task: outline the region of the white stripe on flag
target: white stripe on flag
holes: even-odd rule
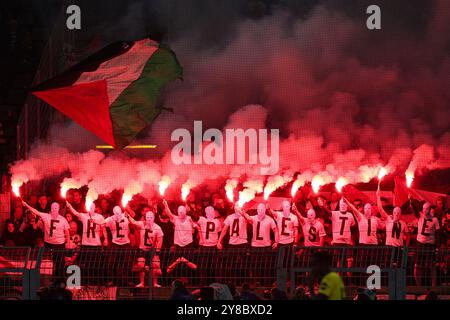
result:
[[[109,102],[111,105],[121,93],[128,87],[130,83],[138,79],[141,74],[146,63],[158,48],[158,43],[149,39],[146,39],[136,42],[132,48],[126,53],[100,64],[99,68],[92,72],[84,72],[74,84],[87,83],[105,79],[107,82],[107,91]]]

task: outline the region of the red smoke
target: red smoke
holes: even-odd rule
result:
[[[313,187],[317,192],[322,185],[339,181],[336,188],[340,189],[346,184],[369,181],[377,176],[382,166],[391,174],[403,174],[407,171],[417,175],[424,169],[450,168],[449,96],[450,80],[450,57],[445,45],[450,39],[449,25],[450,11],[445,1],[436,1],[433,13],[422,36],[415,38],[400,32],[394,49],[391,40],[379,40],[375,51],[370,32],[361,27],[360,22],[318,6],[306,19],[296,19],[288,29],[285,24],[287,13],[281,13],[256,21],[244,21],[237,25],[237,35],[222,50],[199,50],[186,39],[179,39],[172,45],[185,70],[185,81],[174,85],[167,96],[166,106],[174,109],[174,114],[164,112],[154,123],[146,136],[138,142],[157,144],[157,149],[140,154],[114,151],[107,156],[97,151],[89,151],[99,140],[87,133],[73,134],[81,130],[72,124],[69,128],[53,127],[50,140],[53,144],[35,146],[28,160],[15,162],[11,168],[14,184],[65,174],[76,185],[88,185],[91,197],[124,188],[126,196],[137,193],[165,193],[160,190],[162,178],[166,174],[168,191],[175,185],[179,197],[180,188],[184,184],[184,196],[191,189],[211,179],[229,179],[227,195],[238,194],[241,203],[266,189],[269,194],[293,178],[294,172],[300,172],[291,189],[292,196],[307,181],[313,182]],[[279,179],[260,176],[257,165],[192,165],[176,166],[171,162],[170,151],[174,144],[169,137],[175,128],[192,128],[194,120],[203,120],[203,128],[278,128],[281,134]],[[236,190],[238,181],[246,183],[239,194]],[[405,58],[402,52],[414,52]]]

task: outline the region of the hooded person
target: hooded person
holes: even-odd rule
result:
[[[385,225],[386,237],[385,243],[387,247],[388,246],[399,248],[403,247],[405,244],[405,240],[409,234],[409,230],[407,224],[401,219],[402,211],[400,207],[394,207],[392,215],[388,214],[383,207],[379,191],[377,191],[377,206],[381,216],[381,218]]]
[[[282,212],[272,210],[271,208],[267,208],[269,213],[276,221],[278,227],[279,237],[279,244],[283,246],[288,246],[298,242],[298,225],[299,225],[297,216],[291,212],[291,203],[287,200],[282,200]]]
[[[352,213],[348,211],[348,205],[343,197],[339,202],[339,211],[332,211],[331,217],[332,227],[332,245],[342,247],[351,246],[355,243],[353,243],[351,228],[356,225],[355,219]],[[346,254],[347,267],[350,268],[353,266],[353,255],[352,250],[345,250]],[[347,276],[350,278],[352,273],[347,272]],[[336,254],[341,254],[341,252],[338,248]],[[340,268],[340,260],[338,264]]]
[[[326,233],[323,225],[316,217],[316,213],[314,209],[309,209],[307,212],[307,216],[305,220],[302,216],[300,220],[304,237],[304,246],[309,247],[314,247],[323,246],[325,239]]]
[[[166,201],[162,200],[165,207],[165,212],[168,214],[171,221],[174,225],[174,242],[175,248],[191,248],[193,245],[193,235],[195,228],[200,232],[198,225],[193,222],[190,216],[187,215],[187,211],[185,206],[180,205],[177,210],[177,215],[174,215],[171,211]]]
[[[252,239],[251,243],[252,251],[252,256],[254,265],[259,266],[253,270],[253,277],[261,279],[261,286],[269,285],[268,281],[270,277],[267,268],[262,268],[260,262],[261,256],[265,257],[266,261],[270,264],[276,256],[275,254],[279,243],[279,232],[274,219],[266,214],[267,209],[265,203],[259,203],[257,206],[257,215],[253,216],[249,216],[245,211],[240,212],[252,226]],[[274,236],[274,240],[272,243],[271,232],[272,231]]]
[[[279,241],[279,232],[274,220],[266,215],[266,205],[263,203],[259,203],[257,206],[257,216],[249,216],[246,212],[242,212],[242,214],[251,225],[253,229],[251,247],[263,248],[272,247],[273,249],[277,248]],[[274,233],[275,237],[275,242],[274,240],[273,244],[270,236],[271,229]]]
[[[363,213],[360,212],[354,205],[347,201],[349,206],[355,214],[357,218],[358,222],[359,236],[359,243],[366,246],[374,246],[378,245],[378,241],[377,232],[379,229],[383,229],[383,225],[380,219],[372,214],[374,209],[370,203],[366,203],[363,208]]]
[[[53,270],[53,275],[54,279],[65,276],[64,263],[65,265],[65,253],[64,249],[69,246],[70,240],[70,235],[69,231],[70,229],[68,221],[64,217],[59,214],[60,207],[59,203],[55,202],[52,203],[50,213],[41,212],[27,204],[26,202],[22,200],[23,205],[29,209],[33,214],[40,217],[43,223],[44,229],[44,244],[46,248],[53,251],[52,258],[54,267]]]
[[[67,243],[70,236],[69,231],[69,225],[67,221],[64,217],[59,214],[60,208],[59,203],[55,202],[52,203],[50,209],[50,213],[41,212],[27,204],[26,202],[22,200],[23,205],[29,209],[33,214],[39,216],[42,220],[44,227],[44,241],[46,246],[51,248],[55,247],[60,248],[64,248],[64,244]]]
[[[199,248],[202,259],[200,262],[201,284],[203,285],[207,285],[214,281],[216,270],[210,266],[218,265],[216,248],[218,243],[220,232],[222,227],[220,220],[216,218],[216,210],[211,206],[207,206],[204,211],[206,216],[200,216],[197,223],[201,232],[198,233],[199,239]]]
[[[110,230],[112,238],[112,247],[122,247],[130,245],[129,232],[129,223],[128,219],[126,219],[124,213],[123,215],[122,209],[118,206],[113,207],[113,216],[109,217],[105,220],[105,226]]]
[[[78,218],[82,225],[82,237],[81,244],[82,248],[87,247],[87,248],[102,247],[102,241],[101,239],[103,235],[104,241],[103,243],[106,247],[107,243],[107,234],[105,228],[105,221],[104,217],[96,212],[96,205],[92,202],[89,206],[89,210],[87,213],[83,213],[76,211],[72,205],[68,202],[65,204],[72,214]]]
[[[351,234],[351,227],[355,225],[355,220],[352,214],[348,210],[348,205],[344,199],[342,198],[339,203],[339,211],[332,211],[331,219],[332,221],[332,244],[341,246],[342,245],[353,245]]]
[[[421,245],[425,247],[432,247],[436,245],[436,232],[440,229],[440,225],[438,219],[434,215],[434,209],[429,202],[425,202],[422,207],[422,211],[419,214],[417,225],[418,227],[417,242]]]
[[[198,224],[200,228],[199,237],[199,243],[201,247],[216,247],[218,242],[219,236],[221,229],[221,224],[219,220],[215,218],[215,209],[211,206],[207,206],[204,211],[205,211],[205,216],[199,217]]]
[[[144,251],[148,251],[153,248],[158,252],[160,251],[162,245],[164,234],[162,230],[159,225],[155,223],[155,214],[150,210],[146,212],[144,217],[145,221],[137,221],[130,216],[127,216],[130,222],[137,227],[137,229],[139,232],[139,248]]]
[[[425,202],[422,207],[422,211],[417,214],[418,218],[417,225],[418,229],[417,238],[417,250],[416,259],[414,267],[414,273],[417,286],[424,285],[423,277],[427,272],[431,272],[431,277],[432,287],[436,286],[436,269],[433,263],[438,239],[437,235],[440,228],[440,224],[438,220],[434,215],[434,209],[429,202]]]
[[[106,262],[107,268],[107,275],[108,277],[107,286],[118,285],[118,286],[127,285],[128,274],[132,268],[133,261],[128,258],[129,250],[122,250],[129,248],[131,243],[129,236],[130,230],[129,225],[130,223],[118,205],[113,208],[113,216],[106,218],[105,223],[105,227],[110,231],[111,237],[111,249],[108,253]]]
[[[139,245],[140,253],[136,263],[133,268],[133,272],[139,272],[139,282],[135,287],[145,287],[145,275],[149,270],[150,263],[152,266],[152,278],[154,287],[161,287],[158,283],[158,278],[162,273],[160,264],[159,253],[162,246],[164,234],[159,225],[155,223],[155,214],[150,210],[145,212],[144,217],[145,221],[137,221],[128,215],[129,222],[136,226],[139,233]],[[151,253],[148,251],[155,249]]]
[[[234,207],[234,213],[230,214],[225,218],[222,230],[216,247],[220,250],[223,249],[223,240],[228,233],[229,238],[228,245],[232,248],[248,247],[247,230],[247,221],[241,213],[242,209],[237,202]]]

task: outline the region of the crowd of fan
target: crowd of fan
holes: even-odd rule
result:
[[[33,214],[22,205],[20,199],[13,199],[11,217],[4,221],[0,236],[0,245],[7,246],[44,246],[44,229],[41,219]],[[153,202],[141,197],[135,197],[128,205],[127,210],[136,221],[144,220],[145,212],[150,211],[155,212],[155,222],[162,228],[164,235],[162,247],[169,248],[173,246],[174,225],[170,220],[160,199]],[[322,245],[332,245],[332,230],[330,214],[334,210],[338,211],[340,195],[336,193],[331,193],[330,199],[326,199],[323,195],[296,200],[296,205],[299,211],[306,217],[307,210],[313,208],[319,221],[323,224],[326,234]],[[196,223],[200,216],[204,215],[204,208],[211,205],[215,211],[215,216],[222,224],[227,216],[234,212],[233,206],[220,195],[207,193],[191,194],[186,204],[187,213]],[[444,198],[438,198],[431,208],[439,224],[435,245],[438,246],[447,247],[450,240],[450,209],[447,209]],[[82,232],[82,225],[78,218],[71,213],[64,204],[64,200],[58,200],[61,204],[60,213],[69,223],[71,239],[76,244],[81,242]],[[95,202],[96,207],[95,211],[106,219],[113,215],[113,207],[120,203],[120,199],[115,199],[112,195],[101,197]],[[50,205],[54,200],[43,194],[30,195],[27,200],[29,205],[42,212],[49,213]],[[81,190],[70,190],[67,194],[67,199],[74,209],[80,212],[87,212]],[[408,222],[409,236],[405,238],[405,244],[412,246],[417,245],[416,237],[418,232],[417,217]],[[378,245],[385,245],[385,233],[382,228],[377,231]],[[358,227],[356,225],[351,227],[353,244],[358,245]],[[132,229],[129,235],[131,246],[138,246],[138,237]],[[395,208],[381,197],[382,207],[389,213]],[[364,203],[359,199],[355,199],[352,204],[363,213]],[[420,201],[413,201],[409,208],[419,211]],[[372,215],[381,217],[380,211],[376,206],[372,206]],[[298,245],[304,244],[304,238],[300,227],[298,241]],[[193,246],[197,247],[199,238],[194,235],[199,231],[194,230]],[[174,206],[181,203],[173,202]],[[249,239],[252,233],[249,229]]]
[[[223,195],[204,192],[191,192],[186,203],[168,202],[160,198],[149,201],[141,196],[135,196],[124,209],[119,204],[121,199],[113,194],[101,197],[88,209],[81,190],[73,189],[67,192],[66,199],[50,199],[46,194],[32,195],[25,201],[19,198],[14,200],[12,216],[6,221],[0,240],[0,246],[45,246],[51,248],[64,248],[72,250],[90,246],[119,248],[124,247],[135,248],[144,251],[149,249],[178,251],[200,249],[206,255],[228,247],[239,248],[251,246],[253,250],[264,249],[263,255],[283,246],[321,246],[386,245],[395,247],[412,246],[428,249],[448,248],[450,225],[450,211],[446,209],[444,199],[438,198],[435,204],[423,203],[412,199],[402,208],[393,208],[377,193],[377,204],[364,203],[358,199],[350,201],[333,192],[328,199],[322,195],[309,197],[297,197],[293,203],[285,199],[282,204],[282,211],[275,211],[267,204],[259,203],[255,216],[224,199]],[[164,272],[169,273],[181,266],[186,270],[197,270],[196,261],[189,261],[189,255],[184,251],[162,267],[159,258],[152,261],[153,285],[158,286],[158,277]],[[132,271],[140,275],[138,286],[144,287],[146,274],[149,269],[149,262],[145,258],[135,260]],[[54,242],[50,241],[53,226],[48,222],[57,217],[63,220],[61,237]],[[445,257],[436,263],[433,256],[431,270],[435,272],[437,266],[448,274],[448,262]],[[406,223],[402,220],[401,213],[408,210],[415,213],[416,218]],[[89,239],[89,221],[94,221],[92,235],[98,232],[97,239]],[[416,265],[428,265],[428,258],[417,256]],[[351,268],[352,257],[348,257],[347,262]]]

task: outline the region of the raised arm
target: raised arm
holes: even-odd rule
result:
[[[128,211],[127,212],[126,216],[131,224],[138,226],[139,224],[130,214]]]
[[[377,199],[377,206],[381,216],[381,218],[383,221],[388,219],[388,215],[384,209],[381,202],[380,191],[380,189],[377,189],[376,195]]]
[[[409,194],[409,198],[410,206],[412,209],[416,218],[420,218],[421,210],[416,208],[416,207],[413,202],[413,197],[412,199],[411,194]]]
[[[174,216],[170,209],[166,200],[164,198],[163,200],[163,204],[166,212],[169,217],[170,220],[173,224],[174,220]]]
[[[240,209],[239,212],[241,215],[242,216],[245,218],[248,223],[253,224],[253,220],[251,218],[245,211],[246,210]]]
[[[133,218],[137,215],[136,214],[131,208],[128,203],[126,207],[125,206],[125,210],[129,215],[129,216]]]
[[[28,209],[35,215],[38,215],[40,217],[45,213],[41,212],[27,204],[24,200],[22,200],[22,204]]]
[[[305,221],[304,217],[301,214],[295,204],[296,203],[292,204],[292,208],[293,212],[297,217],[298,218],[300,223],[303,225]]]
[[[272,217],[272,218],[276,218],[276,212],[270,207],[268,203],[267,204],[266,206],[268,215]]]
[[[66,205],[70,212],[78,218],[81,219],[82,214],[75,210],[71,204],[67,201],[66,200]]]
[[[352,211],[354,212],[358,221],[360,221],[361,217],[363,216],[355,206],[348,200],[344,197],[343,198],[344,200]]]

